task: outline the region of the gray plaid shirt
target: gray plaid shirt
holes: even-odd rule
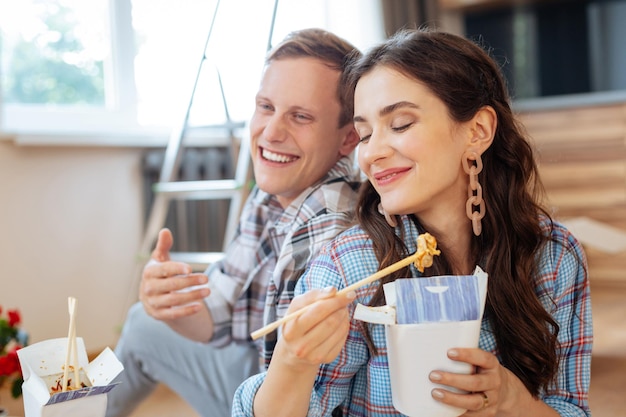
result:
[[[354,169],[352,160],[344,156],[321,181],[307,189],[284,210],[275,197],[255,188],[243,208],[237,233],[227,250],[225,258],[207,269],[211,294],[205,301],[212,315],[215,331],[211,343],[216,346],[223,346],[232,341],[251,342],[250,333],[283,316],[293,298],[293,288],[308,264],[323,246],[353,223],[359,185],[358,174]],[[258,340],[257,346],[268,365],[277,339],[277,330]]]

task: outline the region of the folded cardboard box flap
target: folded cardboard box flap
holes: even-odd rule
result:
[[[118,374],[122,372],[123,367],[111,349],[107,347],[93,360],[86,367],[86,372],[93,387],[94,386],[100,386],[109,385]]]

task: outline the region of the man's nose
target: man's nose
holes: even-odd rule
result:
[[[276,142],[285,140],[287,136],[287,130],[283,118],[278,115],[274,115],[268,119],[266,124],[264,128],[264,134],[267,140]]]

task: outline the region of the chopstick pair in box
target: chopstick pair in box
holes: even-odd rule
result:
[[[81,389],[79,371],[79,367],[77,346],[76,339],[76,307],[77,301],[75,297],[68,297],[68,310],[70,318],[69,325],[66,357],[62,382],[62,392],[66,392],[70,384],[68,380],[69,378],[69,372],[70,366],[73,370],[74,377],[73,382],[73,389]]]

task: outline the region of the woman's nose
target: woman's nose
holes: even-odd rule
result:
[[[393,149],[390,144],[385,135],[380,133],[381,132],[374,131],[368,140],[359,144],[359,160],[367,164],[371,164],[381,159],[388,157],[393,153]]]

